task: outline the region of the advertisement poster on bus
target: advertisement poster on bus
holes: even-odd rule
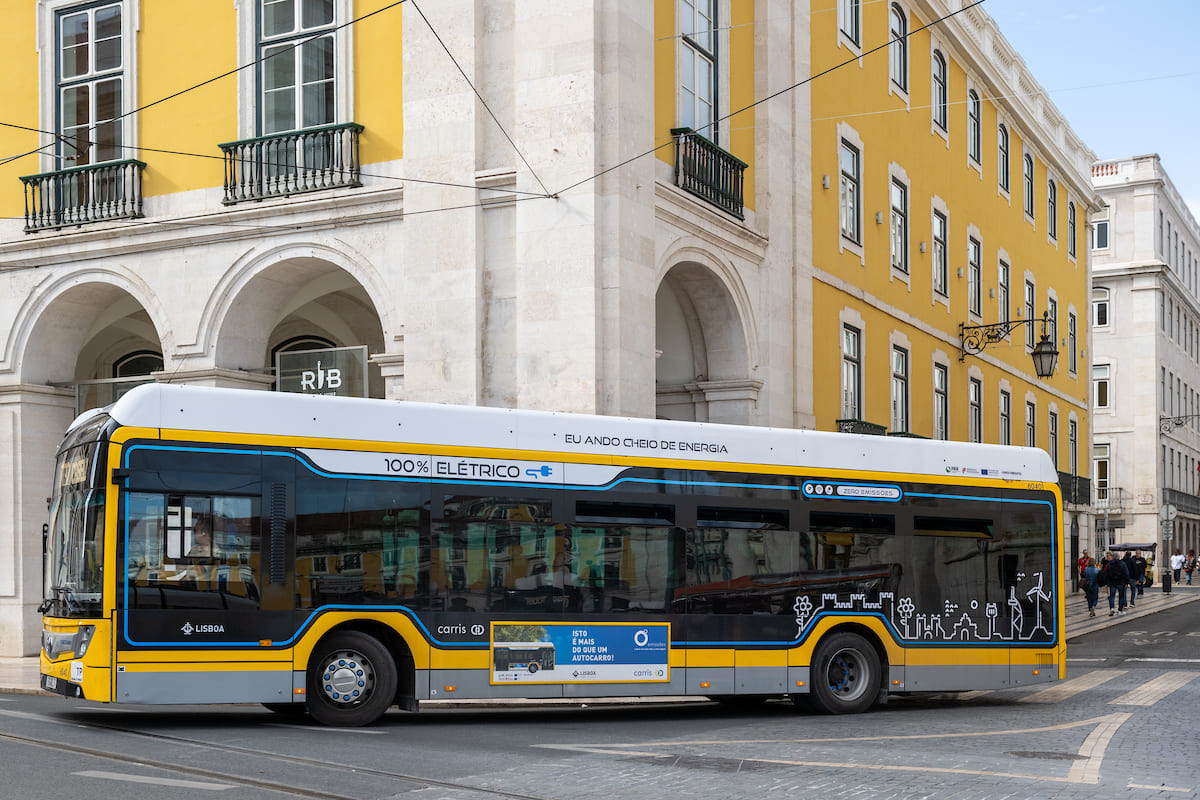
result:
[[[585,623],[571,624],[534,622],[530,623],[493,623],[491,635],[492,684],[544,684],[642,682],[670,682],[669,659],[670,623]]]

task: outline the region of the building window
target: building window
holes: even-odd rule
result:
[[[968,237],[968,285],[969,311],[977,316],[982,314],[982,280],[981,245],[975,238]]]
[[[122,34],[122,7],[119,2],[60,14],[57,19],[59,57],[57,91],[59,134],[56,138],[58,156],[63,169],[120,159],[123,152],[123,134],[122,125],[124,88]]]
[[[893,347],[892,354],[891,415],[891,430],[895,432],[909,432],[909,355],[907,350],[899,347]]]
[[[1106,409],[1110,407],[1110,393],[1109,389],[1110,369],[1110,364],[1095,364],[1092,368],[1093,396],[1093,408],[1098,409]]]
[[[999,443],[1005,445],[1011,445],[1011,395],[1006,391],[1001,390],[999,394],[999,408],[1000,414],[999,437]]]
[[[1051,296],[1047,301],[1047,332],[1050,338],[1051,342],[1057,346],[1058,341],[1057,330],[1057,300]]]
[[[1026,319],[1030,320],[1030,324],[1025,325],[1026,343],[1027,348],[1034,348],[1034,331],[1035,305],[1035,288],[1033,282],[1025,281],[1025,315]]]
[[[1092,249],[1097,250],[1106,250],[1109,246],[1109,214],[1106,208],[1093,222],[1093,234]]]
[[[945,215],[935,210],[932,215],[933,263],[933,287],[935,292],[943,296],[948,296],[947,229],[947,221]]]
[[[1108,501],[1110,445],[1097,443],[1093,447],[1093,476],[1095,483],[1097,500],[1102,504]]]
[[[1068,228],[1068,255],[1072,258],[1076,257],[1076,242],[1077,230],[1076,207],[1073,202],[1069,202],[1067,207],[1068,211],[1068,218],[1067,222]]]
[[[1003,261],[1000,261],[998,271],[998,287],[997,291],[998,313],[998,320],[1002,322],[1008,322],[1011,314],[1010,305],[1010,266]]]
[[[892,82],[902,90],[907,92],[908,83],[907,62],[907,23],[903,10],[896,4],[892,4],[889,15],[891,43],[889,47],[890,55],[890,75]]]
[[[1057,187],[1054,179],[1049,179],[1047,186],[1047,228],[1048,234],[1051,239],[1057,239]]]
[[[908,273],[908,258],[907,187],[893,178],[891,185],[891,263],[893,267],[903,272]]]
[[[1027,400],[1025,408],[1025,445],[1028,447],[1036,447],[1036,404]]]
[[[944,131],[948,129],[948,89],[947,66],[945,59],[939,51],[934,51],[932,59],[932,111],[934,124]]]
[[[1058,414],[1051,410],[1048,415],[1048,451],[1055,469],[1057,470],[1059,461],[1058,456]]]
[[[1092,289],[1093,324],[1097,327],[1107,327],[1109,324],[1109,304],[1110,292],[1107,288],[1097,287]]]
[[[969,442],[982,442],[982,380],[971,378],[969,382]]]
[[[266,135],[327,125],[335,122],[337,102],[335,67],[334,3],[324,0],[261,0],[259,55],[262,64],[260,76],[262,93],[261,134]]]
[[[977,93],[972,89],[968,94],[967,108],[968,120],[968,157],[976,163],[981,163],[981,102]]]
[[[716,21],[714,13],[714,0],[680,0],[680,126],[688,128],[715,142],[717,137],[716,122]]]
[[[1024,185],[1024,210],[1026,215],[1030,217],[1034,216],[1034,207],[1035,201],[1034,188],[1034,161],[1031,155],[1026,154],[1023,159],[1024,169],[1023,177]]]
[[[1068,312],[1068,364],[1069,372],[1073,374],[1077,372],[1077,320],[1075,312]]]
[[[1068,466],[1070,474],[1074,475],[1078,475],[1078,455],[1077,451],[1078,441],[1078,424],[1076,420],[1070,419],[1068,423]]]
[[[850,326],[844,326],[842,332],[842,399],[841,418],[846,419],[861,419],[861,338],[860,331]]]
[[[860,0],[839,0],[838,4],[840,28],[842,33],[855,45],[861,45],[861,11]]]
[[[839,164],[840,168],[840,224],[842,236],[857,244],[860,242],[860,155],[858,150],[843,139],[840,146]]]
[[[933,410],[934,438],[942,440],[948,439],[948,369],[944,364],[934,364],[934,406]]]
[[[1009,133],[1005,125],[1001,124],[998,127],[998,150],[997,154],[998,164],[998,181],[1000,189],[1007,194],[1010,188],[1010,144]]]

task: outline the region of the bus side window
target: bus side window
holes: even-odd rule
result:
[[[619,503],[578,501],[575,522],[571,529],[573,549],[577,555],[575,562],[576,581],[586,585],[583,601],[584,607],[599,612],[645,611],[650,612],[667,612],[680,579],[673,567],[673,544],[678,540],[674,506],[665,504]]]

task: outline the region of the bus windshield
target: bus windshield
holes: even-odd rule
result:
[[[105,495],[103,485],[93,478],[103,474],[102,463],[104,442],[93,442],[64,449],[59,455],[56,467],[55,487],[51,502],[45,566],[42,612],[61,617],[98,617],[101,613],[103,526]]]

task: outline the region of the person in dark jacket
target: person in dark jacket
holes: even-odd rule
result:
[[[1143,595],[1147,568],[1147,561],[1139,551],[1135,551],[1132,560],[1133,568],[1131,571],[1131,580],[1136,587],[1136,592],[1138,596]]]
[[[1081,580],[1088,604],[1089,616],[1093,617],[1096,615],[1095,611],[1099,598],[1099,572],[1094,559],[1089,557],[1082,573]]]
[[[1110,609],[1109,613],[1110,617],[1117,613],[1124,615],[1126,606],[1126,589],[1129,583],[1129,575],[1128,568],[1125,562],[1110,555],[1104,573],[1104,580],[1109,589],[1108,600]]]
[[[1135,579],[1136,565],[1131,552],[1126,551],[1121,560],[1125,566],[1128,573],[1128,584],[1129,594],[1128,604],[1131,609],[1136,605],[1135,601],[1138,584]]]

